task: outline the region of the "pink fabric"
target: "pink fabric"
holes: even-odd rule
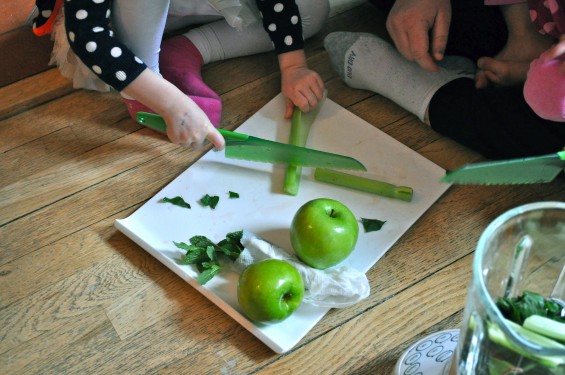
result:
[[[565,62],[565,56],[546,61],[543,55],[531,63],[524,89],[524,96],[526,101],[534,111],[542,118],[558,122],[565,122],[565,73],[559,72],[559,65]]]
[[[201,75],[201,69],[203,62],[202,56],[198,50],[191,41],[182,35],[180,35],[164,40],[161,45],[161,50],[159,58],[160,71],[164,78],[173,84],[192,99],[206,114],[215,127],[219,126],[221,119],[221,112],[222,108],[221,99],[218,94],[205,84]]]
[[[534,25],[540,32],[540,33],[549,35],[555,38],[558,38],[565,33],[565,4],[563,0],[529,0],[528,2],[530,13],[530,17]]]
[[[485,0],[484,3],[486,5],[506,5],[510,4],[523,3],[529,1],[527,0]]]
[[[136,116],[137,112],[144,112],[155,113],[155,111],[154,111],[148,107],[137,101],[132,99],[127,99],[122,97],[122,101],[123,101],[127,108],[131,118],[136,121],[137,121]]]
[[[524,95],[526,100],[532,109],[541,117],[550,120],[560,122],[565,122],[565,73],[559,72],[559,67],[565,60],[565,54],[559,57],[545,62],[544,53],[538,58],[531,63],[524,89]],[[530,17],[535,27],[543,34],[558,38],[565,33],[565,3],[561,0],[529,0]]]

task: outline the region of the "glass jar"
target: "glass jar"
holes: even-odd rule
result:
[[[565,374],[565,345],[533,341],[518,333],[519,329],[505,318],[495,302],[501,297],[514,297],[523,296],[524,292],[535,292],[547,299],[553,297],[565,301],[565,202],[541,202],[524,205],[510,210],[495,219],[485,230],[479,240],[473,260],[472,278],[468,291],[462,326],[456,351],[450,365],[446,366],[443,373],[464,375],[503,374],[507,375],[516,374]]]

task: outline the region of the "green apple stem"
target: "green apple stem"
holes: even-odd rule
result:
[[[323,168],[316,168],[315,171],[314,176],[316,180],[350,188],[367,192],[387,197],[398,199],[405,201],[411,201],[413,197],[413,190],[411,187],[403,186],[398,186],[385,182],[345,173]]]

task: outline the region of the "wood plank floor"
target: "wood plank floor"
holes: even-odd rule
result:
[[[213,374],[278,373],[335,374],[389,374],[402,351],[421,336],[460,324],[474,247],[482,229],[500,213],[521,204],[543,200],[564,200],[565,184],[563,177],[550,184],[500,187],[451,187],[368,273],[372,291],[371,296],[350,308],[331,310],[291,352],[277,356],[240,325],[113,227],[114,219],[127,217],[206,152],[181,148],[166,141],[163,136],[132,122],[116,93],[105,94],[72,89],[72,85],[52,69],[0,89],[0,359],[0,369],[6,374],[63,373],[192,373]],[[322,44],[326,33],[338,30],[384,32],[382,15],[368,4],[334,15],[321,33],[307,42],[306,50],[310,66],[322,75],[331,99],[445,169],[481,159],[479,155],[438,134],[388,100],[376,94],[347,87],[334,73]],[[279,93],[280,79],[275,54],[262,54],[211,64],[203,71],[204,79],[221,95],[224,107],[222,127],[233,130]]]

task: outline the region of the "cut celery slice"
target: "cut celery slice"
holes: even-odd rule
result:
[[[411,187],[403,186],[398,186],[385,182],[345,173],[323,168],[316,168],[314,175],[315,179],[319,181],[326,182],[383,196],[398,199],[405,201],[411,201],[413,197],[413,190]]]

